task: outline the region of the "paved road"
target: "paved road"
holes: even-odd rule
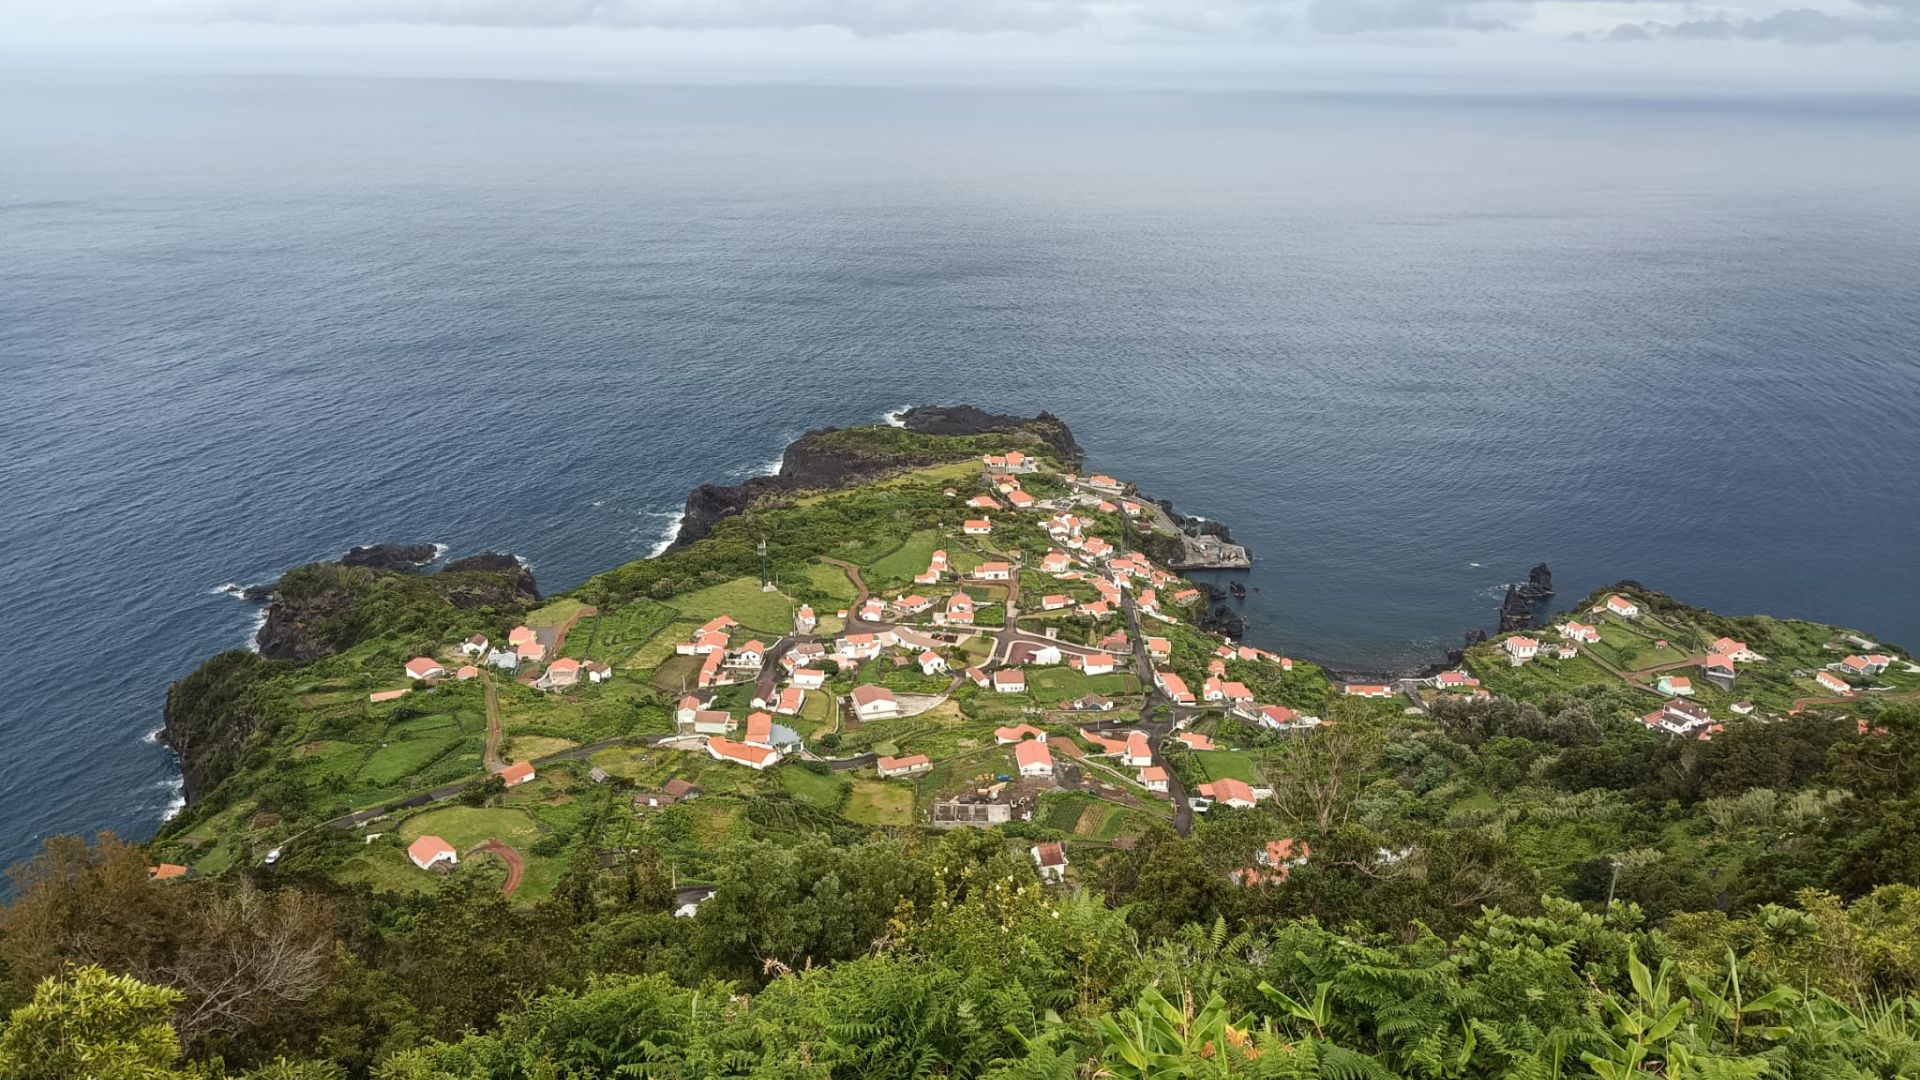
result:
[[[1132,640],[1136,673],[1142,684],[1143,700],[1139,724],[1146,731],[1153,763],[1164,769],[1168,777],[1169,793],[1175,808],[1173,823],[1176,832],[1183,837],[1191,833],[1193,811],[1184,784],[1165,758],[1162,744],[1174,727],[1179,715],[1178,708],[1154,683],[1152,663],[1147,651],[1131,589],[1123,589],[1122,606]],[[1164,722],[1156,721],[1155,716],[1164,708],[1167,718]]]

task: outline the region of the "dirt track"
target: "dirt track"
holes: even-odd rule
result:
[[[469,851],[466,857],[470,858],[477,854],[491,854],[500,858],[507,867],[507,877],[503,887],[503,895],[510,897],[518,887],[524,875],[524,861],[522,856],[513,848],[493,838],[489,838]]]

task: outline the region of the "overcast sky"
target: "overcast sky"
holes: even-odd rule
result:
[[[525,77],[1030,84],[1410,87],[1432,85],[1491,91],[1920,92],[1920,0],[1011,0],[0,0],[0,61],[12,67],[151,68]]]

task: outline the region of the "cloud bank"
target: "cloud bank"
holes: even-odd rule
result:
[[[1595,43],[1633,43],[1665,38],[1699,41],[1775,41],[1808,46],[1853,41],[1896,43],[1920,39],[1920,0],[1835,0],[1823,7],[1788,7],[1738,0],[1718,5],[1675,0],[61,0],[3,0],[0,11],[20,16],[57,9],[59,18],[130,22],[304,26],[395,25],[506,28],[581,28],[707,31],[833,29],[868,37],[923,33],[1059,35],[1090,32],[1123,37],[1160,34],[1219,38],[1255,36],[1392,37],[1409,35],[1547,34]],[[1645,17],[1622,19],[1623,11],[1646,10]]]

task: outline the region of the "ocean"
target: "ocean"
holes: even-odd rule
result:
[[[1492,617],[1504,585],[1547,560],[1564,600],[1625,577],[1717,609],[1835,620],[1920,648],[1920,184],[1920,108],[1913,101],[1638,99],[643,87],[611,84],[168,77],[68,79],[12,73],[0,85],[0,283],[0,621],[13,675],[0,703],[0,862],[26,857],[51,832],[150,834],[179,796],[174,763],[154,741],[166,685],[215,651],[247,644],[258,611],[221,591],[372,540],[519,553],[549,593],[662,545],[691,486],[772,469],[785,442],[811,426],[872,422],[910,402],[1063,415],[1098,467],[1228,524],[1257,555],[1245,606],[1254,642],[1353,670],[1423,665]]]

